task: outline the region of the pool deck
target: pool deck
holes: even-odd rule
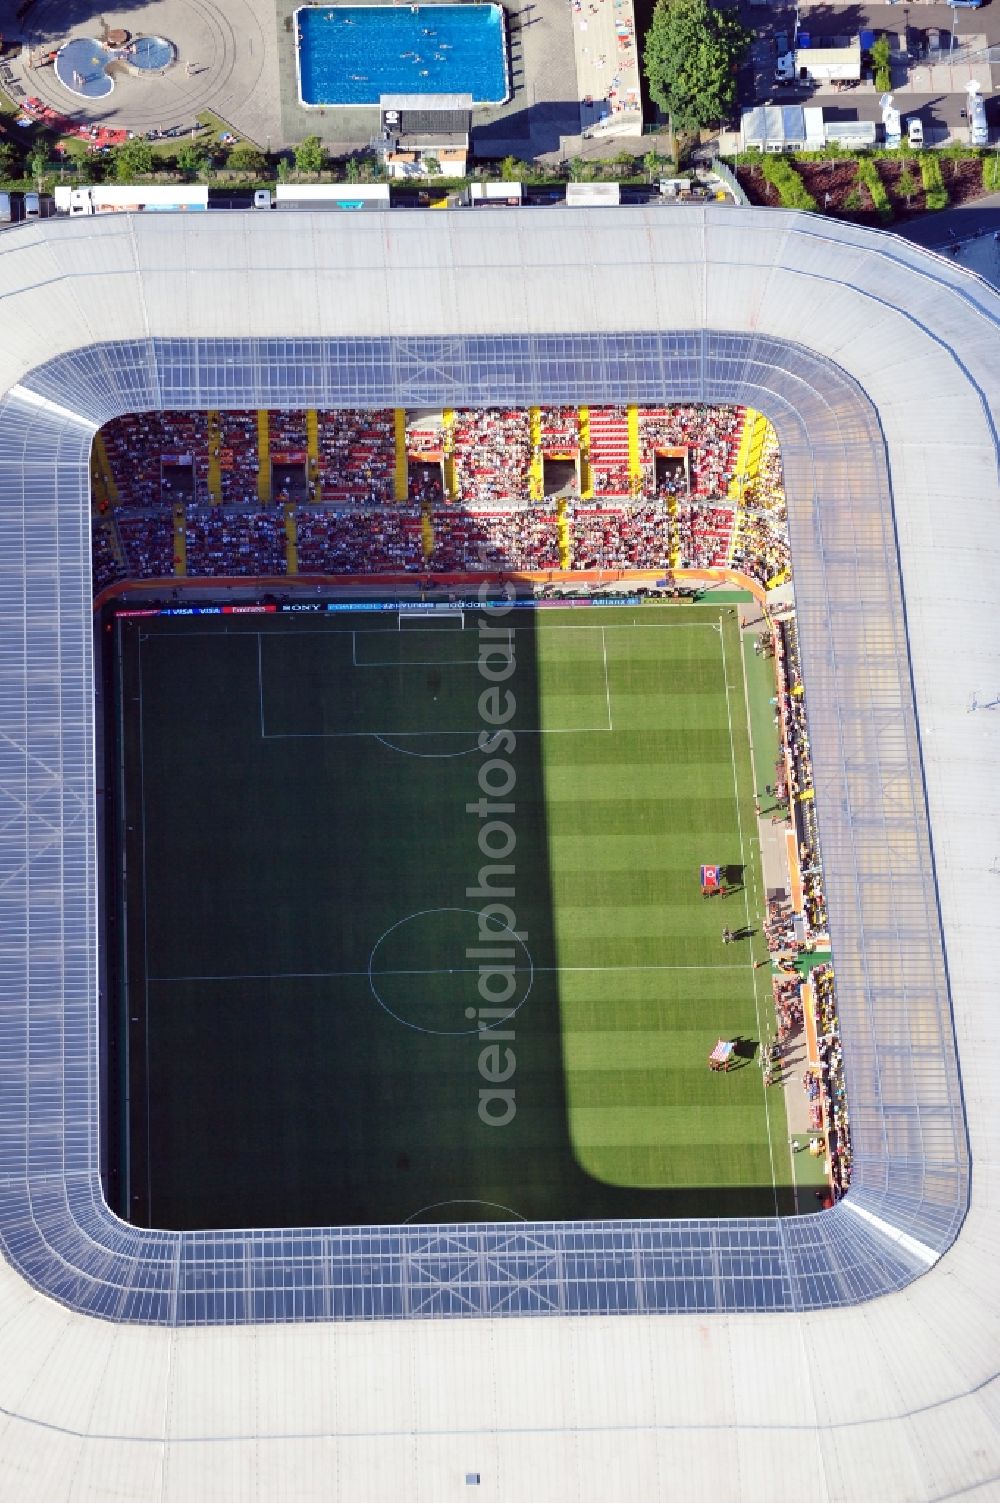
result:
[[[154,31],[175,44],[179,60],[162,75],[142,79],[117,71],[114,93],[90,104],[60,84],[51,66],[28,69],[10,49],[26,41],[39,55],[76,37],[100,37],[100,19],[96,14],[68,25],[62,0],[36,0],[20,28],[12,23],[4,28],[9,63],[20,86],[68,119],[141,132],[193,126],[200,110],[211,109],[261,147],[279,149],[318,134],[335,155],[367,148],[378,127],[378,110],[372,106],[308,108],[298,103],[293,13],[302,0],[159,0],[154,17],[147,4],[114,11],[112,23],[137,35]],[[517,0],[506,7],[512,94],[504,106],[476,109],[473,122],[475,146],[479,156],[557,159],[580,149],[583,130],[593,125],[599,111],[583,107],[584,98],[604,99],[616,70],[624,81],[615,30],[614,0],[579,0],[582,11],[573,11],[574,0]],[[620,0],[630,13],[632,0]]]

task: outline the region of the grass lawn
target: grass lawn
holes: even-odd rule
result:
[[[513,667],[490,704],[510,709],[506,738],[484,755],[476,740],[487,729],[475,618],[408,621],[378,614],[119,620],[127,912],[126,983],[118,1010],[128,1162],[121,1198],[137,1221],[176,1227],[767,1214],[791,1210],[783,1100],[763,1087],[755,1052],[770,995],[760,934],[723,946],[721,929],[759,928],[761,899],[740,639],[734,607],[717,605],[512,611],[499,622],[513,648]],[[700,863],[724,865],[739,888],[724,900],[700,897]],[[719,1037],[740,1040],[740,1061],[726,1076],[708,1071],[707,1055]],[[480,808],[481,776],[494,783],[500,811]],[[482,917],[491,895],[510,909]]]

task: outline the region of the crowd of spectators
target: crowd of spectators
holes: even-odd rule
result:
[[[416,572],[423,566],[420,510],[407,505],[390,508],[327,508],[303,507],[296,511],[298,562],[301,573],[372,574],[383,572]]]
[[[515,502],[527,496],[528,474],[532,456],[529,412],[525,409],[476,409],[456,411],[452,432],[452,447],[457,495],[456,499],[469,505]]]
[[[133,507],[167,506],[189,498],[198,489],[205,493],[208,466],[207,415],[203,412],[185,412],[168,410],[124,415],[110,421],[101,432],[120,506]],[[178,462],[190,459],[190,465]]]
[[[852,1161],[849,1118],[843,1068],[843,1052],[838,1020],[832,965],[825,964],[814,969],[811,974],[813,984],[817,1023],[817,1036],[820,1065],[818,1081],[827,1124],[827,1148],[830,1171],[836,1199],[845,1192],[850,1182]]]
[[[645,472],[652,469],[657,449],[686,448],[689,454],[691,491],[694,496],[713,499],[725,497],[735,469],[746,411],[739,407],[717,407],[698,404],[639,410],[640,458]]]
[[[677,502],[675,510],[675,540],[677,553],[684,566],[693,568],[724,567],[728,561],[734,522],[734,506],[730,503],[713,503],[696,499]]]
[[[95,520],[92,533],[92,569],[95,594],[116,581],[122,573],[115,547],[109,532],[110,522]]]
[[[770,431],[758,477],[744,484],[744,506],[725,499],[744,417],[742,409],[686,407],[638,410],[643,473],[651,483],[660,468],[658,495],[629,497],[628,408],[620,405],[590,408],[590,460],[595,499],[568,503],[561,557],[557,517],[550,501],[529,503],[532,447],[528,409],[459,409],[448,427],[426,417],[414,419],[407,430],[409,511],[431,522],[434,546],[428,566],[436,571],[487,568],[651,569],[735,565],[766,583],[787,566],[788,554],[780,455]],[[113,421],[104,431],[108,462],[118,495],[114,510],[128,572],[138,577],[169,576],[175,568],[170,510],[181,505],[187,516],[188,569],[190,573],[270,574],[283,572],[286,551],[280,493],[268,507],[258,496],[258,413],[245,411],[217,414],[166,412],[132,415]],[[392,410],[341,409],[317,413],[318,460],[306,462],[304,500],[297,511],[301,570],[363,572],[416,567],[421,553],[419,528],[395,502],[395,418]],[[269,413],[270,455],[294,464],[308,451],[309,415],[301,410]],[[569,404],[541,407],[538,430],[542,452],[571,452],[580,446],[579,410]],[[95,571],[104,582],[118,569],[113,544],[95,528]],[[450,513],[443,475],[452,467],[463,517]],[[687,462],[657,467],[656,454],[666,448],[686,448]],[[209,465],[222,488],[220,515],[207,505]],[[384,507],[398,513],[393,520],[363,521],[365,511]],[[369,557],[361,544],[369,536],[376,546]]]
[[[273,410],[269,412],[269,444],[272,456],[276,454],[306,453],[308,445],[306,411],[301,409],[288,411]]]
[[[320,498],[324,501],[374,505],[391,503],[394,495],[395,451],[394,415],[392,410],[338,409],[318,412],[318,452]]]
[[[540,433],[543,453],[559,454],[576,452],[579,447],[579,419],[577,407],[562,405],[560,406],[543,406],[540,410]]]
[[[525,507],[498,511],[444,509],[436,513],[433,520],[434,546],[430,564],[435,571],[492,572],[511,568],[528,571],[557,569],[560,565],[556,512],[545,508]]]
[[[573,508],[570,518],[570,537],[573,567],[582,570],[607,569],[655,569],[668,567],[670,559],[671,520],[665,507],[656,501],[644,501],[631,505],[603,508],[582,504]]]
[[[174,523],[172,510],[160,509],[143,512],[118,512],[115,520],[126,564],[127,577],[134,579],[148,579],[170,577],[174,574]]]
[[[738,511],[736,533],[731,558],[733,566],[765,585],[790,569],[791,563],[787,529],[787,512],[780,452],[774,429],[768,424],[758,475],[744,486],[743,504]]]
[[[256,411],[224,411],[219,414],[218,440],[214,447],[213,457],[220,467],[222,505],[252,506],[258,503],[259,450],[258,441],[258,420]]]
[[[193,576],[234,576],[245,577],[282,575],[286,570],[286,547],[283,513],[279,510],[237,510],[218,508],[190,509],[185,521],[187,573]]]

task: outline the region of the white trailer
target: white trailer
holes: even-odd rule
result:
[[[208,210],[208,188],[177,186],[104,186],[96,185],[82,188],[57,188],[55,194],[56,211],[74,216],[121,212],[199,212]]]
[[[390,189],[388,184],[286,184],[278,183],[276,189],[276,205],[277,209],[328,209],[339,210],[388,209],[390,204]]]
[[[524,188],[520,181],[514,182],[473,182],[470,187],[470,200],[473,205],[487,204],[517,206],[523,202]]]
[[[811,48],[800,48],[795,53],[795,76],[800,79],[804,78],[816,83],[861,81],[861,52],[860,43],[856,41],[846,47],[827,49]]]
[[[620,204],[620,187],[619,183],[597,182],[571,182],[567,184],[565,201],[568,206],[616,206]]]

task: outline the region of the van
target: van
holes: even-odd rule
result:
[[[924,136],[922,120],[918,117],[910,117],[907,123],[907,135],[908,145],[914,149],[922,149],[924,145]]]
[[[41,210],[39,194],[36,192],[26,192],[24,195],[24,215],[25,219],[33,218],[41,216]]]
[[[272,208],[272,196],[269,189],[256,189],[253,194],[253,208],[269,210]]]
[[[6,192],[0,192],[0,223],[9,223],[12,219],[12,209],[10,195]]]

